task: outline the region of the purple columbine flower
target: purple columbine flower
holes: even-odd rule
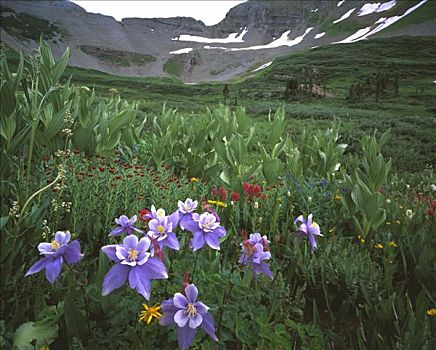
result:
[[[203,247],[205,243],[213,249],[220,250],[219,242],[219,238],[220,238],[226,235],[226,229],[220,225],[220,223],[213,214],[208,213],[204,213],[200,215],[197,213],[192,213],[192,219],[185,223],[185,228],[193,233],[194,237],[192,242],[193,246],[193,250],[195,251]]]
[[[312,220],[313,215],[309,213],[309,215],[306,222],[306,220],[303,215],[298,216],[294,221],[294,225],[301,221],[301,223],[296,234],[301,237],[308,237],[312,248],[313,251],[317,248],[317,244],[315,239],[315,235],[322,236],[323,236],[320,231],[319,225],[317,223]]]
[[[162,248],[167,245],[170,249],[179,250],[180,245],[178,240],[174,232],[173,232],[177,226],[179,219],[179,215],[178,210],[169,216],[161,217],[150,220],[148,224],[149,230],[147,234],[157,240],[161,249]]]
[[[136,215],[132,216],[130,219],[125,215],[121,215],[120,217],[115,219],[116,224],[120,225],[119,226],[112,230],[110,235],[113,236],[118,236],[126,232],[129,236],[130,235],[135,231],[139,233],[143,233],[144,232],[134,226],[134,225],[137,219]]]
[[[180,293],[176,293],[173,298],[166,300],[161,303],[161,309],[163,313],[159,321],[160,324],[164,326],[169,326],[173,325],[177,326],[177,337],[179,347],[183,350],[188,349],[194,340],[197,330],[201,327],[213,340],[218,341],[215,331],[214,323],[212,315],[208,313],[209,307],[197,300],[198,290],[194,284],[189,284],[185,289],[185,295]]]
[[[192,220],[192,214],[195,209],[196,211],[196,209],[198,205],[198,201],[193,201],[189,198],[188,198],[183,202],[179,200],[178,203],[178,209],[180,220],[180,226],[184,231],[185,227],[185,223],[190,220]]]
[[[250,238],[246,240],[241,244],[242,248],[242,253],[239,262],[242,266],[250,266],[252,269],[255,275],[262,273],[271,278],[274,276],[264,260],[268,260],[272,257],[268,249],[268,244],[270,243],[266,235],[262,236],[258,233],[253,233],[255,234],[250,234]]]
[[[156,209],[154,205],[152,205],[151,208],[150,212],[144,215],[142,219],[145,220],[150,219],[156,219],[165,217],[165,210],[161,208],[157,210]]]
[[[104,253],[112,260],[116,262],[106,275],[103,282],[102,293],[103,296],[107,295],[124,284],[128,278],[130,287],[149,300],[151,288],[151,279],[163,279],[168,278],[165,266],[158,258],[154,257],[148,252],[151,242],[148,237],[143,237],[138,241],[137,235],[129,235],[124,238],[123,244],[108,245],[101,248]]]
[[[69,231],[65,232],[61,231],[56,232],[54,240],[50,243],[45,242],[38,245],[38,249],[41,255],[45,256],[35,263],[28,271],[25,276],[33,274],[45,269],[45,274],[48,281],[53,284],[60,274],[62,269],[62,265],[64,261],[69,264],[78,263],[83,258],[83,254],[80,253],[80,244],[76,239],[70,243],[71,235]]]

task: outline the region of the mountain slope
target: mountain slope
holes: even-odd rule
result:
[[[390,37],[400,35],[436,35],[436,9],[434,1],[393,1],[366,4],[362,1],[248,1],[231,9],[224,20],[213,26],[205,26],[203,22],[187,17],[149,19],[129,18],[119,22],[108,16],[88,13],[80,7],[68,1],[2,1],[1,40],[15,50],[30,51],[37,46],[39,34],[43,33],[57,55],[68,47],[72,48],[71,65],[111,73],[132,76],[176,76],[187,82],[226,80],[261,67],[282,55],[302,49],[339,42],[351,42],[379,36]]]

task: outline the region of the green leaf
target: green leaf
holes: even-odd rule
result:
[[[35,339],[38,345],[46,345],[43,343],[49,344],[55,340],[58,334],[58,326],[47,322],[26,322],[28,323],[21,324],[14,334],[13,339],[13,347],[22,350],[33,350],[35,347],[31,344]]]

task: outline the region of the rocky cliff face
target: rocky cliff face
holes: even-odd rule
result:
[[[378,36],[413,35],[436,35],[436,7],[434,1],[387,1],[383,3],[366,3],[362,1],[266,1],[250,0],[231,9],[221,22],[213,26],[206,26],[203,22],[187,17],[145,19],[135,18],[124,19],[120,22],[109,16],[88,13],[79,6],[68,1],[1,1],[1,41],[14,49],[28,52],[37,46],[41,32],[49,42],[55,53],[60,54],[67,46],[72,48],[71,65],[100,70],[105,72],[133,76],[178,76],[186,82],[225,80],[262,66],[280,55],[304,48],[340,42],[346,43]]]

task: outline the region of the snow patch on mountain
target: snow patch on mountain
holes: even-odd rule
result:
[[[342,0],[337,3],[337,7],[340,7],[345,1],[346,0]]]
[[[370,3],[364,4],[361,8],[358,13],[358,16],[362,16],[370,14],[376,12],[381,12],[386,11],[390,9],[396,5],[397,1],[396,0],[392,0],[384,3]]]
[[[240,33],[231,33],[225,38],[208,38],[199,36],[195,36],[184,34],[174,38],[171,38],[171,40],[176,41],[186,41],[204,43],[244,43],[243,37],[248,31],[245,27],[244,30]]]
[[[348,18],[355,10],[355,8],[352,9],[348,11],[341,17],[333,22],[335,24],[340,22]]]
[[[272,64],[274,62],[272,61],[269,62],[264,64],[257,68],[252,71],[253,72],[255,72],[266,68]]]
[[[321,38],[322,37],[326,34],[325,32],[321,32],[321,33],[316,34],[314,38],[317,39]]]
[[[181,49],[169,52],[169,54],[183,54],[188,53],[194,49],[192,48],[183,48]]]

